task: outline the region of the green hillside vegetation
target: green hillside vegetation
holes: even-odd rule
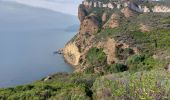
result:
[[[88,52],[87,56],[87,60],[90,65],[88,69],[84,73],[78,74],[57,74],[47,81],[41,80],[28,85],[19,86],[11,88],[0,89],[0,100],[17,100],[21,99],[30,100],[53,100],[54,98],[60,100],[90,100],[103,99],[101,100],[115,99],[119,100],[124,99],[134,100],[143,99],[148,100],[159,99],[157,100],[163,99],[167,100],[170,99],[170,73],[163,68],[166,67],[170,59],[164,59],[170,52],[170,30],[166,27],[158,28],[153,28],[152,32],[144,33],[135,29],[136,26],[132,24],[133,25],[128,27],[125,34],[123,29],[123,27],[112,29],[106,29],[96,34],[96,38],[99,40],[109,37],[114,37],[118,39],[119,35],[123,34],[124,35],[128,35],[130,39],[133,37],[132,41],[133,45],[141,46],[143,50],[141,54],[128,56],[126,58],[126,65],[118,63],[111,65],[106,65],[106,58],[105,54],[102,49],[93,48]],[[94,67],[99,67],[99,66],[103,67],[103,73],[94,74]],[[164,54],[157,59],[153,59],[152,54],[161,52],[166,54]],[[164,24],[169,24],[169,17],[164,17],[166,18],[159,20]],[[127,51],[121,51],[117,53],[122,53],[126,54],[126,52],[132,51],[128,48]],[[141,20],[144,15],[139,16]],[[122,55],[116,54],[120,57]]]
[[[160,100],[164,99],[165,100],[169,100],[170,98],[170,74],[164,70],[153,70],[151,71],[142,71],[135,73],[131,73],[127,72],[111,74],[103,76],[99,75],[89,74],[69,74],[71,75],[63,74],[59,74],[54,76],[51,80],[45,81],[38,81],[34,83],[28,85],[18,86],[14,88],[12,88],[0,89],[0,99],[3,100],[47,100],[47,99],[51,100],[55,99],[60,100],[89,100],[94,99],[94,100],[98,99],[102,100],[115,99],[120,100],[125,99],[134,100],[139,99],[152,100],[156,99]]]
[[[111,11],[107,9],[90,9],[88,13],[94,13],[99,16],[98,20],[102,27],[105,24],[100,18],[103,12],[108,12],[108,21],[113,12],[119,15],[119,27],[111,28],[108,27],[104,28],[100,27],[99,31],[93,35],[94,35],[93,43],[96,44],[104,41],[110,38],[114,39],[116,41],[122,41],[130,45],[128,48],[116,48],[116,61],[112,64],[107,64],[107,55],[103,49],[95,47],[90,48],[85,55],[85,61],[80,60],[81,66],[77,66],[85,70],[76,74],[76,72],[69,74],[64,73],[60,73],[53,75],[48,79],[45,78],[39,81],[27,85],[17,86],[18,87],[0,89],[0,100],[52,100],[170,100],[170,73],[167,69],[170,63],[170,13],[146,13],[142,14],[134,13],[134,16],[126,18],[120,11],[115,10]],[[141,24],[145,24],[149,30],[147,31],[143,31],[139,28]],[[138,53],[134,53],[133,47],[137,47],[140,51]],[[76,35],[72,41],[74,41],[77,37]],[[99,69],[98,73],[95,69]]]

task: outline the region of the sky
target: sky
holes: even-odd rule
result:
[[[83,1],[81,0],[0,0],[1,1],[7,1],[14,2],[22,4],[29,6],[41,8],[43,8],[54,11],[59,12],[60,12],[72,15],[77,15],[78,7],[78,5]]]

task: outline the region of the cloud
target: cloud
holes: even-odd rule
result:
[[[1,1],[6,1],[15,2],[29,6],[41,8],[44,8],[50,10],[64,13],[72,15],[77,15],[77,12],[78,6],[81,2],[81,0],[0,0]]]

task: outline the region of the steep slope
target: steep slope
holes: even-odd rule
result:
[[[75,72],[71,74],[60,73],[53,75],[51,75],[41,80],[34,83],[28,85],[20,86],[13,88],[4,89],[0,89],[0,99],[4,100],[9,99],[23,99],[27,98],[29,99],[56,100],[54,99],[63,100],[163,100],[161,99],[170,100],[170,28],[170,13],[147,12],[138,12],[133,10],[126,6],[126,7],[112,9],[108,8],[103,8],[90,6],[85,3],[80,5],[79,8],[80,29],[77,35],[71,40],[67,44],[63,50],[64,56],[67,62],[75,67]],[[106,3],[111,0],[83,0],[86,1],[102,1]],[[144,6],[150,4],[152,5],[152,2],[148,2],[148,4],[144,4]],[[115,1],[129,1],[127,0],[112,0]],[[131,0],[134,1],[143,1],[141,0]]]
[[[119,64],[119,66],[123,66],[122,71],[129,69],[129,71],[131,66],[129,63],[129,59],[135,59],[134,56],[141,57],[141,63],[145,63],[145,60],[151,60],[153,61],[151,65],[149,64],[142,68],[135,68],[139,70],[160,67],[164,68],[168,62],[169,64],[170,58],[170,53],[169,48],[170,50],[169,41],[170,40],[169,33],[170,35],[169,19],[170,13],[156,12],[152,13],[153,12],[145,13],[138,12],[131,7],[133,6],[126,6],[119,9],[117,8],[114,9],[97,7],[81,4],[79,7],[79,19],[81,23],[79,33],[68,43],[64,49],[64,56],[67,62],[76,67],[76,72],[85,72],[90,69],[91,72],[107,73],[106,69],[110,69],[111,66],[115,66],[115,64]],[[132,4],[137,4],[137,6],[146,4],[142,2],[137,3],[128,1],[127,3]],[[153,2],[155,3],[151,3],[152,7],[157,7],[157,3]],[[157,60],[161,62],[161,64],[157,64]],[[159,54],[163,53],[162,57],[159,56]],[[103,56],[97,56],[103,54]],[[92,54],[96,53],[96,55]],[[88,1],[83,1],[86,2]]]

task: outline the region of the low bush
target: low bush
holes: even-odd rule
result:
[[[156,71],[158,70],[154,70],[150,71],[147,71],[139,72],[131,74],[127,72],[125,73],[112,74],[112,75],[101,77],[103,78],[98,78],[94,83],[93,87],[92,88],[94,94],[93,95],[93,99],[96,100],[169,100],[170,98],[170,74],[162,70]]]
[[[88,52],[86,57],[88,62],[91,66],[99,67],[105,65],[107,60],[107,56],[106,55],[103,51],[103,49],[99,49],[94,47],[95,48],[91,48]]]
[[[122,64],[116,64],[118,63],[114,64],[113,64],[109,66],[105,67],[104,68],[106,73],[114,73],[123,72],[128,70],[127,66]]]
[[[157,60],[152,57],[153,56],[141,55],[134,55],[129,57],[128,58],[126,62],[128,67],[128,68],[130,72],[135,72],[139,71],[148,70],[160,68],[164,68],[166,63],[167,62]]]

